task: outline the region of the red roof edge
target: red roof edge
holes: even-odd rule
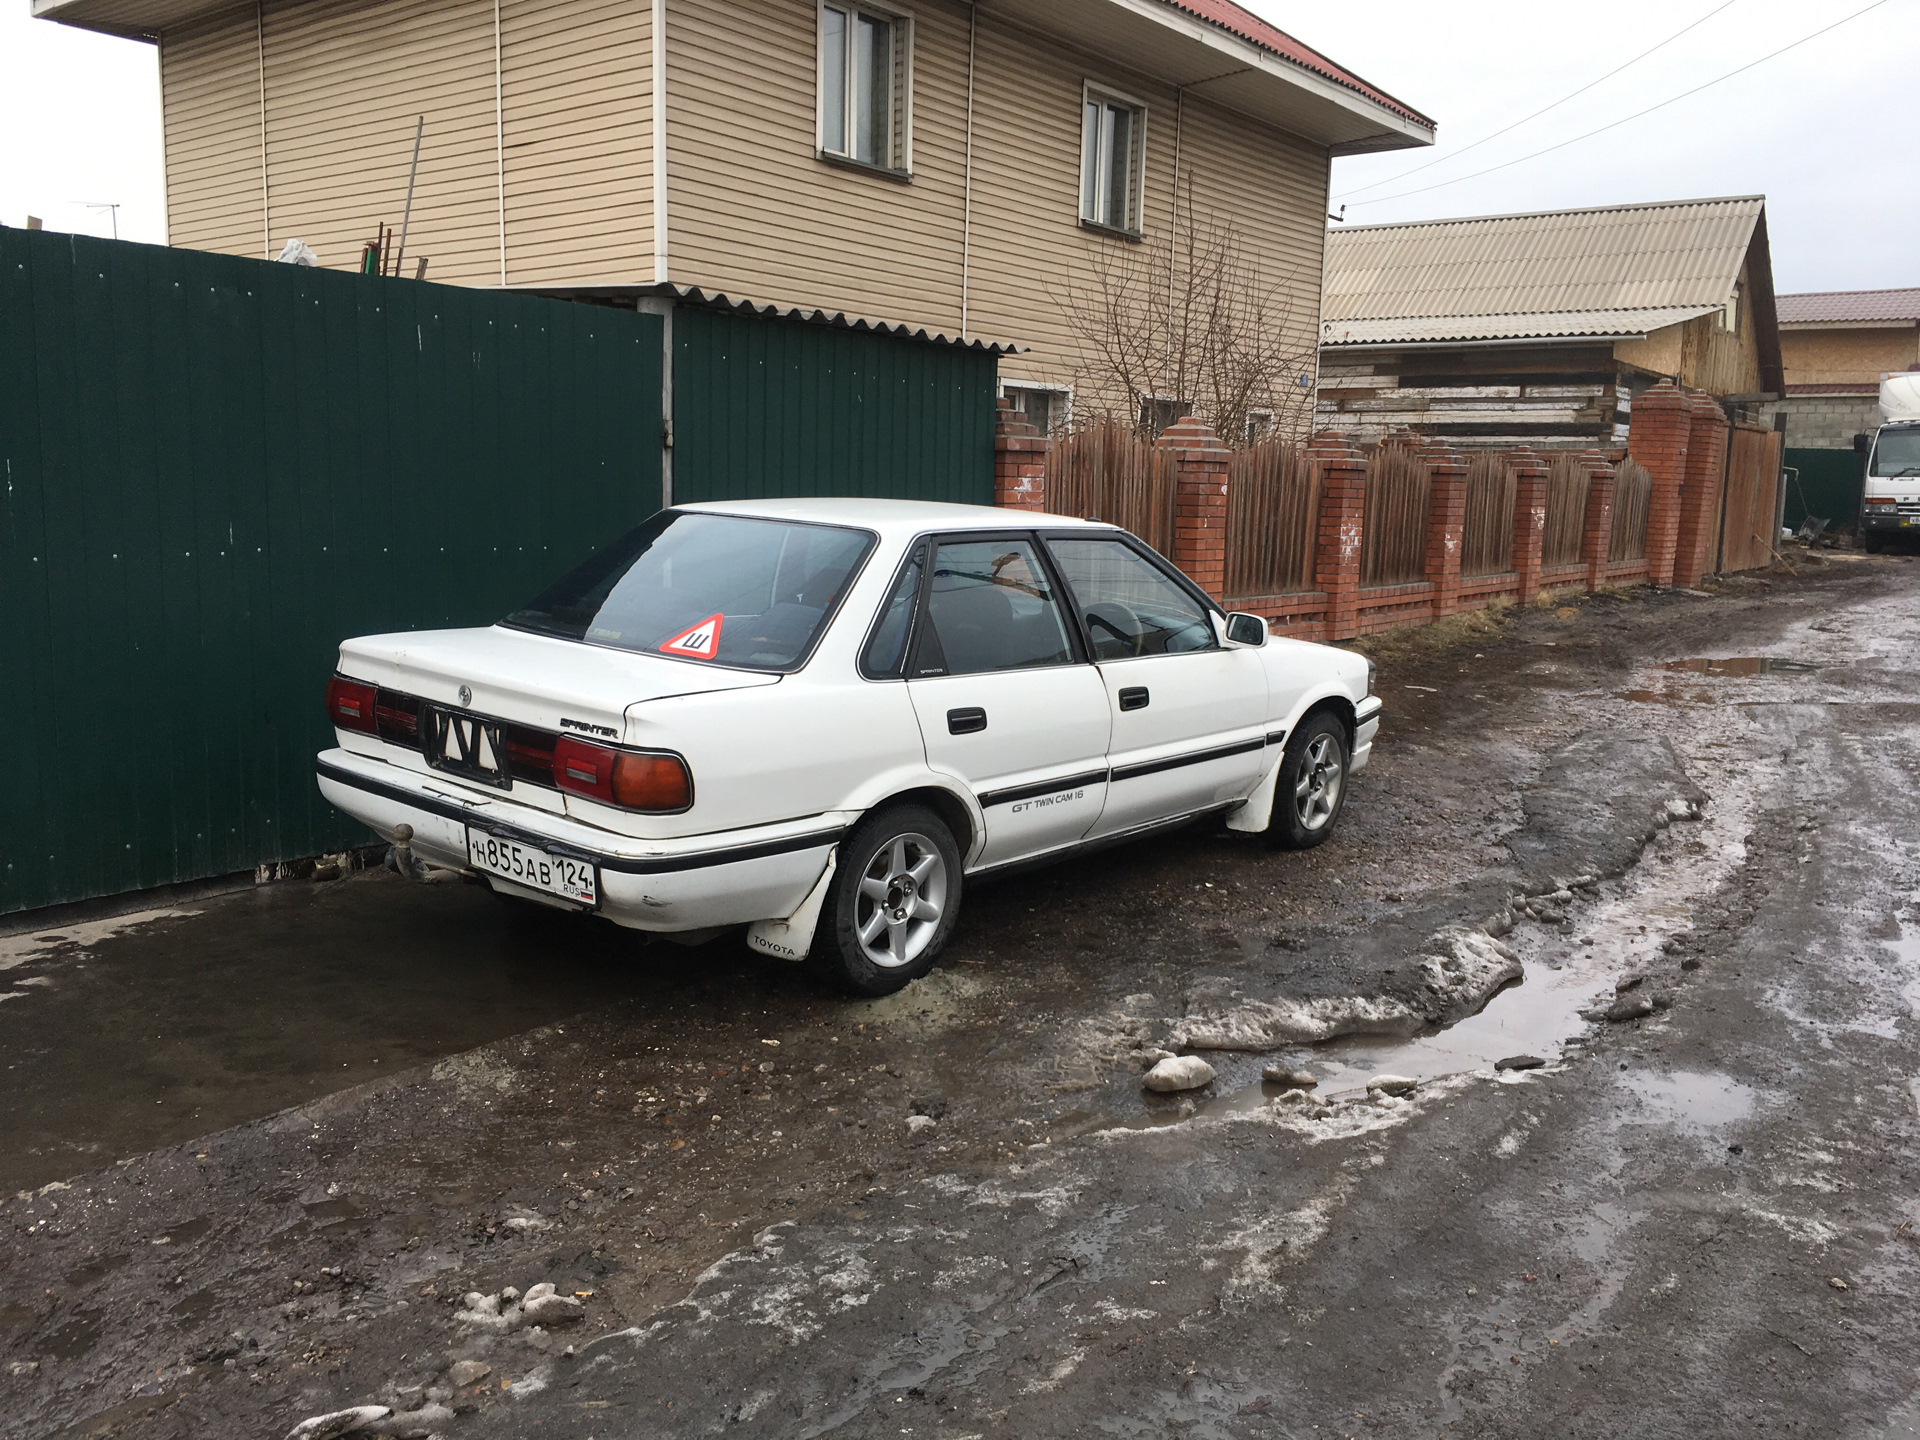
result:
[[[1244,40],[1352,90],[1415,123],[1433,130],[1437,122],[1387,94],[1230,0],[1162,0],[1169,5],[1223,29]]]

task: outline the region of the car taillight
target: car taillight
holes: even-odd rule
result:
[[[678,756],[654,753],[620,753],[614,764],[613,791],[616,804],[631,810],[662,812],[684,810],[691,804],[691,780],[685,763]]]
[[[335,674],[330,678],[327,690],[326,707],[330,722],[338,728],[369,734],[376,733],[377,725],[375,710],[376,687]]]
[[[691,801],[691,780],[683,759],[669,754],[621,752],[563,735],[556,740],[552,761],[553,782],[560,789],[625,809],[658,812],[687,809]]]

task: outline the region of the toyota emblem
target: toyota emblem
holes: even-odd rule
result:
[[[471,688],[467,685],[463,684],[459,687],[458,694],[459,703],[463,706],[469,706],[472,702],[472,693]]]

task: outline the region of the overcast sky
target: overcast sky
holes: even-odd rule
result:
[[[1776,284],[1782,291],[1920,286],[1920,195],[1913,98],[1920,79],[1920,0],[1885,0],[1869,13],[1732,79],[1591,139],[1482,177],[1406,194],[1529,154],[1682,93],[1859,10],[1868,0],[1618,0],[1597,7],[1544,0],[1354,0],[1344,6],[1298,0],[1247,0],[1254,10],[1440,123],[1437,148],[1336,161],[1333,191],[1356,223],[1750,193],[1767,194]],[[165,238],[155,49],[29,19],[29,0],[0,0],[0,222],[19,226],[30,212],[58,229],[108,235],[113,216],[81,203],[117,201],[121,237],[159,242]],[[1446,156],[1585,85],[1703,16],[1697,29],[1575,99],[1470,152],[1394,182],[1413,167]]]

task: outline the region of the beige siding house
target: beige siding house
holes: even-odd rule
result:
[[[1743,419],[1783,393],[1782,364],[1763,197],[1747,196],[1333,229],[1329,238],[1317,421],[1366,441],[1406,428],[1471,444],[1583,448],[1625,443],[1634,396],[1664,379],[1706,391]]]
[[[1310,370],[1318,330],[1327,186],[1333,156],[1432,143],[1433,122],[1226,0],[484,0],[32,0],[41,17],[156,41],[162,60],[170,243],[267,258],[298,237],[329,267],[354,267],[380,225],[401,226],[417,124],[423,133],[406,243],[405,274],[425,257],[432,280],[623,299],[692,298],[835,316],[952,339],[1016,342],[1001,368],[1039,414],[1058,419],[1086,368],[1084,321],[1097,274],[1176,291],[1195,229],[1230,230],[1249,272],[1281,296],[1280,312]]]

